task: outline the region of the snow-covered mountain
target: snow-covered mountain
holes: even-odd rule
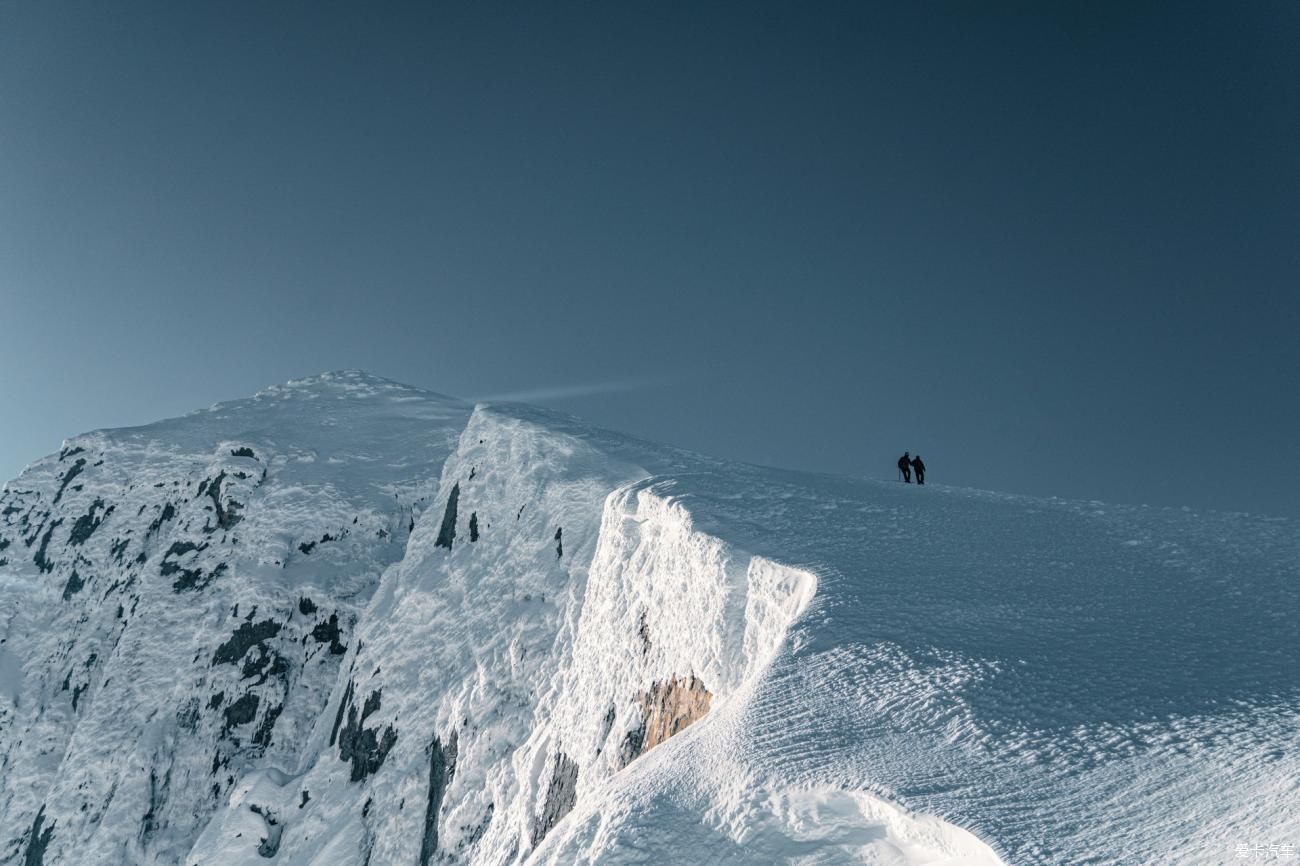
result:
[[[1293,521],[1051,500],[811,475],[733,464],[634,440],[522,405],[474,406],[352,371],[297,381],[172,421],[78,436],[11,482],[0,497],[0,864],[281,864],[297,866],[631,863],[965,864],[1216,863],[1300,843],[1300,540]]]

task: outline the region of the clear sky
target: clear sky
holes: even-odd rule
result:
[[[152,421],[325,369],[355,368],[464,397],[549,390],[542,403],[642,436],[748,461],[889,479],[904,448],[924,455],[933,481],[1049,495],[1300,515],[1300,2],[1231,3],[388,3],[0,1],[0,476],[8,478],[75,432]]]

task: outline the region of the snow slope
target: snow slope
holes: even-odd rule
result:
[[[171,422],[77,437],[5,488],[0,515],[0,863],[282,864],[577,863],[1219,863],[1234,859],[1237,845],[1300,843],[1297,774],[1300,544],[1292,521],[1038,499],[800,474],[733,464],[641,442],[524,405],[469,406],[351,371],[302,380]]]

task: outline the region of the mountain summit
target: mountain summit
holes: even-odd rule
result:
[[[170,421],[79,436],[28,468],[0,494],[0,864],[333,865],[668,863],[932,864],[1221,863],[1243,846],[1300,839],[1297,802],[1300,540],[1291,521],[1063,501],[811,475],[734,464],[647,443],[527,406],[465,403],[351,370],[295,381]]]

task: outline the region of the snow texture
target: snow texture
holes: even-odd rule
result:
[[[285,866],[648,863],[941,864],[1222,863],[1242,846],[1300,844],[1300,636],[1296,622],[1300,540],[1291,520],[1026,498],[928,484],[925,488],[736,465],[635,440],[523,405],[469,405],[355,371],[303,379],[175,420],[77,437],[8,484],[0,498],[0,864],[281,864]]]

